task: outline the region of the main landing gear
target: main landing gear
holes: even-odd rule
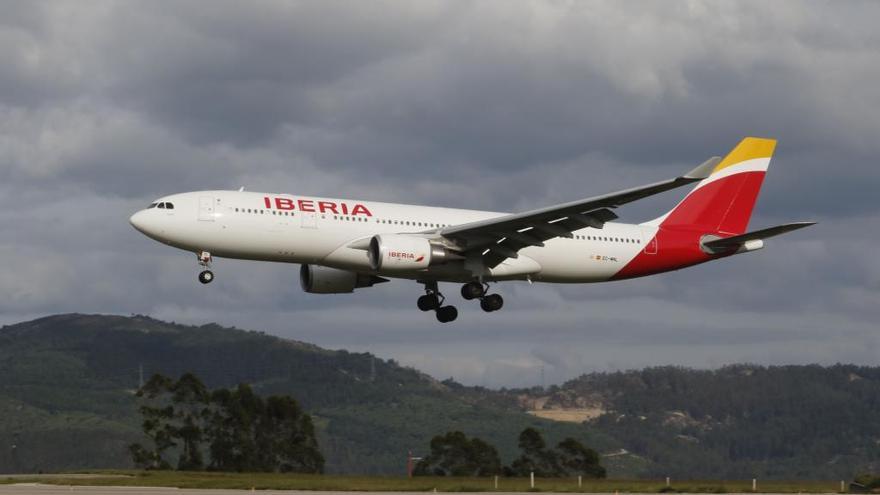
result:
[[[493,312],[503,308],[503,298],[498,294],[487,294],[489,285],[477,281],[473,281],[463,285],[461,289],[461,294],[463,298],[467,300],[480,299],[480,307],[486,312]]]
[[[458,315],[458,310],[452,305],[444,306],[445,297],[439,292],[437,282],[433,281],[431,282],[424,282],[426,294],[418,298],[417,303],[418,308],[423,311],[435,311],[437,320],[442,323],[454,321]]]
[[[198,254],[198,264],[205,269],[198,274],[198,280],[203,284],[208,284],[214,280],[214,276],[213,272],[209,269],[212,261],[212,257],[210,253],[206,251],[203,251]]]
[[[421,311],[435,311],[437,320],[443,323],[454,321],[458,315],[457,309],[452,305],[444,306],[445,298],[440,292],[436,281],[420,281],[425,287],[426,294],[418,298],[417,305]],[[487,294],[489,285],[476,281],[462,285],[461,294],[464,299],[469,300],[479,299],[481,308],[486,312],[493,312],[501,309],[504,303],[502,297],[498,294]]]

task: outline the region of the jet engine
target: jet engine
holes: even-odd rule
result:
[[[307,293],[324,294],[350,293],[357,288],[369,287],[377,283],[387,282],[388,280],[380,277],[322,266],[302,264],[300,272],[300,280],[302,289]]]
[[[430,266],[441,264],[454,259],[462,259],[460,256],[441,246],[433,244],[425,238],[413,236],[393,234],[389,235],[376,235],[370,241],[368,252],[371,266],[374,270],[385,272],[401,272],[425,269]]]

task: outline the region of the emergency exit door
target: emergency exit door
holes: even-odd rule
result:
[[[214,221],[215,219],[214,215],[215,209],[215,198],[213,197],[203,196],[199,198],[199,206],[198,221]]]

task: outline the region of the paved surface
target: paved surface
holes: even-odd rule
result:
[[[191,489],[140,487],[104,487],[82,486],[64,486],[22,483],[24,484],[0,485],[0,495],[69,495],[74,491],[82,494],[93,493],[100,495],[163,495],[167,494],[182,495],[241,495],[252,493],[250,490]],[[325,492],[303,491],[258,490],[254,493],[261,495],[289,494],[308,495],[403,495],[415,493],[422,495],[429,492],[337,492],[331,491]],[[524,495],[519,493],[491,492],[495,495]],[[593,495],[616,495],[614,494],[589,494]],[[464,493],[458,493],[455,495],[469,495]],[[709,494],[689,494],[693,495],[711,495]],[[781,494],[761,494],[765,495],[783,495]],[[726,494],[730,495],[747,495],[745,494]],[[486,493],[480,493],[475,495],[486,495]]]
[[[65,474],[59,473],[55,473],[51,474],[0,474],[0,479],[14,479],[37,480],[47,480],[63,478],[66,479],[84,479],[107,478],[124,478],[131,477],[130,475],[120,474],[109,474],[87,473],[78,474],[76,473]]]

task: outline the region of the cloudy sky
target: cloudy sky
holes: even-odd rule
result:
[[[486,386],[535,385],[562,381],[584,372],[668,364],[713,367],[733,362],[877,364],[880,352],[880,266],[874,257],[880,238],[880,29],[880,2],[692,2],[456,1],[338,2],[324,0],[311,2],[72,2],[0,1],[0,324],[61,312],[140,313],[186,323],[218,322],[338,348],[370,351],[443,377]],[[558,203],[671,177],[727,150],[745,135],[776,137],[780,142],[751,225],[756,228],[794,220],[819,220],[818,226],[770,241],[766,250],[666,275],[609,284],[573,286],[501,284],[506,308],[491,315],[461,301],[458,322],[443,326],[414,307],[421,286],[404,280],[340,296],[307,295],[299,290],[298,266],[221,260],[215,263],[216,282],[199,285],[194,257],[147,240],[128,225],[128,217],[156,197],[186,190],[232,188],[512,211]],[[684,191],[675,191],[619,210],[622,221],[642,222],[673,206]]]

